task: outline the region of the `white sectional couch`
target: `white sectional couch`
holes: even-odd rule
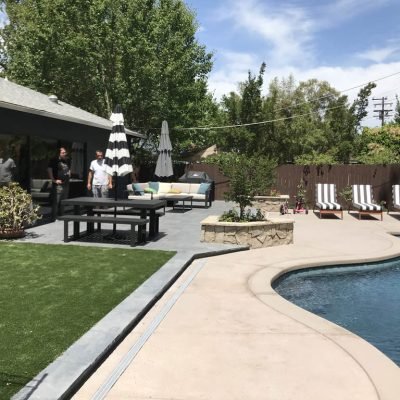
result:
[[[142,199],[146,198],[151,199],[164,199],[168,200],[168,198],[172,199],[177,195],[188,195],[192,196],[192,202],[204,202],[206,208],[207,207],[211,206],[211,183],[186,183],[174,182],[170,183],[164,182],[147,182],[145,183],[135,183],[127,185],[128,199]]]

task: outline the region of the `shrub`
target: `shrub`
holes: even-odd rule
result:
[[[7,231],[18,231],[23,230],[26,226],[31,224],[41,217],[38,213],[39,206],[33,206],[31,195],[21,188],[18,183],[12,182],[7,185],[0,188],[0,232],[3,233]]]
[[[223,213],[221,217],[219,219],[220,222],[247,222],[264,221],[265,217],[263,213],[260,209],[257,209],[255,213],[253,213],[249,208],[241,217],[235,209],[232,209],[228,211]]]

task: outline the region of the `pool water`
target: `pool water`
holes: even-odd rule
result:
[[[285,274],[274,282],[273,287],[281,296],[301,307],[335,323],[355,333],[375,346],[400,366],[400,259],[376,263],[360,264],[356,266],[340,266],[301,270]]]

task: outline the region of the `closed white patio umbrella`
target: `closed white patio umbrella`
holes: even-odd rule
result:
[[[117,105],[110,118],[113,123],[112,130],[110,134],[108,145],[105,156],[106,172],[115,177],[124,176],[134,171],[133,169],[124,126],[124,118],[122,112],[121,106]],[[117,184],[118,180],[116,177],[115,182],[115,199],[117,199]]]
[[[161,134],[158,149],[159,154],[158,157],[155,171],[155,175],[159,177],[169,177],[173,175],[173,170],[171,154],[172,152],[172,147],[169,135],[168,123],[164,120],[162,123]]]

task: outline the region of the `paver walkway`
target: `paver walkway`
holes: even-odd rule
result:
[[[382,259],[400,255],[400,237],[393,236],[388,232],[400,232],[400,216],[384,216],[383,222],[373,218],[360,221],[346,212],[343,220],[327,218],[321,220],[312,214],[285,216],[295,219],[294,245],[284,246],[229,254],[195,261],[132,332],[75,395],[74,399],[113,399],[224,400],[243,399],[292,400],[398,400],[400,396],[400,369],[371,345],[351,333],[288,302],[274,292],[270,284],[272,278],[291,268],[335,263]],[[129,353],[136,355],[127,360]]]

